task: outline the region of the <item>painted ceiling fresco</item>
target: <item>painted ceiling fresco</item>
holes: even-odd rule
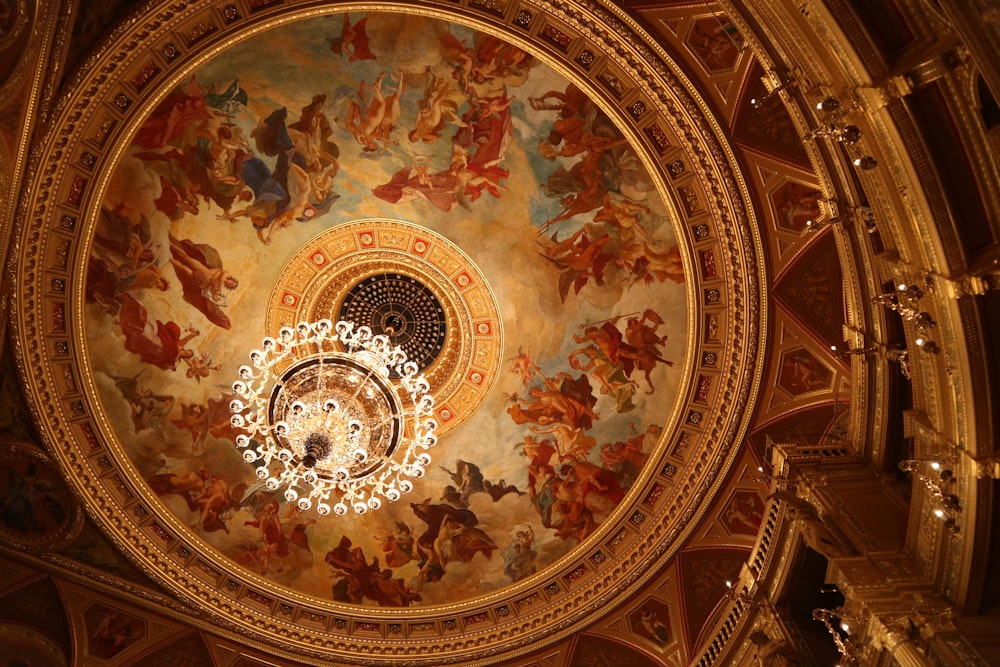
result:
[[[169,514],[246,571],[306,595],[356,605],[397,607],[451,603],[484,595],[541,572],[601,528],[634,483],[668,422],[682,373],[688,324],[683,262],[667,207],[626,137],[591,99],[545,63],[493,36],[425,17],[351,13],[299,20],[233,46],[187,75],[148,113],[110,177],[90,255],[86,290],[89,360],[110,426],[130,462]],[[461,248],[488,283],[498,305],[503,345],[493,383],[482,404],[432,450],[433,463],[408,496],[364,517],[320,518],[264,490],[232,444],[229,404],[236,371],[263,336],[267,308],[284,265],[323,233],[347,223],[377,218],[419,224]]]

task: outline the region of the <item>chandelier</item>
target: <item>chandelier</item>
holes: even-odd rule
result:
[[[386,335],[376,334],[367,325],[356,328],[352,322],[323,319],[280,329],[277,338],[264,337],[261,348],[250,352],[251,365],[241,365],[233,389],[238,398],[231,400],[232,426],[241,431],[234,442],[246,461],[256,466],[256,475],[271,492],[284,488],[284,498],[306,511],[314,506],[320,515],[345,515],[350,509],[359,515],[382,506],[383,500],[395,501],[414,487],[409,478],[420,478],[431,461],[428,451],[437,441],[431,390],[416,361],[408,360],[406,352]]]

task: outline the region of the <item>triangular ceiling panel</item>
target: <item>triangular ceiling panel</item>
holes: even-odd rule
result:
[[[554,667],[557,665],[562,664],[562,652],[558,652],[556,653],[551,653],[539,659],[537,663],[540,667]]]
[[[799,340],[799,337],[796,331],[788,326],[785,322],[779,321],[778,328],[779,333],[778,335],[779,347],[783,349],[787,347],[790,342]]]
[[[17,624],[29,627],[37,631],[53,642],[66,657],[72,655],[71,625],[59,590],[51,578],[46,577],[36,579],[25,585],[9,591],[0,598],[0,624]]]
[[[782,275],[774,289],[775,297],[790,310],[795,317],[820,338],[825,347],[843,344],[844,303],[843,274],[833,234],[821,234]]]
[[[789,162],[802,167],[809,167],[809,159],[798,132],[779,95],[767,96],[767,89],[761,79],[763,71],[758,64],[749,69],[736,116],[733,123],[733,135],[738,142],[755,151],[771,156],[780,161]],[[751,103],[751,99],[762,100],[756,108]]]
[[[606,625],[607,629],[617,634],[621,634],[625,632],[625,628],[624,621],[621,617],[615,617],[611,622]]]
[[[702,534],[702,538],[708,540],[718,540],[723,538],[724,536],[719,526],[713,523],[708,525],[708,526]]]
[[[614,640],[587,634],[582,634],[577,641],[567,667],[593,667],[597,665],[601,667],[659,667],[658,662],[647,655],[630,646]]]
[[[787,399],[776,392],[771,391],[768,396],[767,404],[768,408],[768,412],[773,412],[778,410],[787,403]]]
[[[675,36],[676,36],[681,28],[681,26],[686,19],[686,17],[680,16],[678,17],[666,17],[658,19],[658,23],[664,26]]]
[[[752,465],[748,465],[744,466],[738,478],[740,482],[747,483],[755,483],[759,478],[761,473],[756,464]]]
[[[711,612],[727,593],[726,581],[736,579],[749,554],[749,549],[723,548],[707,548],[683,551],[679,556],[677,569],[685,615],[684,637],[689,651],[696,645],[697,639]]]
[[[799,244],[799,240],[787,239],[779,236],[775,236],[775,239],[778,251],[778,259],[784,261],[787,257],[790,251],[795,249]]]
[[[778,175],[778,172],[771,168],[759,165],[757,169],[760,180],[762,184],[765,188],[769,186],[769,182]]]
[[[715,86],[724,102],[727,99],[734,85],[734,81],[730,80],[729,81],[719,82],[715,83]]]
[[[847,414],[847,405],[831,402],[826,404],[803,409],[764,424],[750,434],[748,438],[760,459],[764,461],[763,453],[767,437],[777,444],[786,443],[807,445],[824,443],[835,436],[834,429],[835,420]]]
[[[21,587],[25,584],[29,577],[35,576],[39,576],[36,571],[17,562],[0,557],[0,594],[9,589],[10,590]]]
[[[189,665],[193,667],[203,665],[213,665],[212,658],[203,638],[199,632],[190,632],[176,640],[145,655],[141,659],[142,667],[176,667],[180,665]],[[250,661],[247,666],[257,667],[261,664],[256,661]]]

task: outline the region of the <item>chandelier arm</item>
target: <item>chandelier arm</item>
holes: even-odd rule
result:
[[[343,515],[350,509],[359,514],[382,507],[383,500],[394,501],[413,489],[413,483],[401,476],[421,477],[431,460],[426,450],[436,443],[431,388],[415,362],[407,360],[406,352],[386,335],[374,334],[368,326],[355,328],[353,322],[323,320],[280,329],[278,339],[264,338],[262,348],[250,353],[252,367],[242,366],[233,388],[240,399],[231,400],[233,426],[243,431],[235,443],[246,461],[255,464],[257,477],[272,491],[284,486],[284,498],[306,511],[314,505],[319,513]],[[394,444],[373,446],[372,436],[377,433],[379,443],[389,436]],[[383,428],[397,422],[396,435],[382,433]],[[342,413],[340,403],[348,394],[352,402]],[[403,409],[405,398],[402,389],[409,396],[413,409]],[[335,368],[346,362],[347,373],[339,375]],[[336,493],[339,501],[332,507],[327,503]],[[363,441],[358,426],[368,431]],[[276,458],[281,467],[270,469]],[[386,377],[395,371],[395,381]],[[372,395],[382,397],[371,403]],[[337,454],[330,458],[331,446]]]

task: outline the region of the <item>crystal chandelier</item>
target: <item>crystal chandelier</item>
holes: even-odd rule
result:
[[[232,390],[239,396],[231,402],[232,425],[241,431],[235,444],[269,491],[284,488],[284,498],[306,511],[315,505],[317,513],[344,515],[350,510],[360,514],[380,508],[384,500],[395,501],[414,487],[409,478],[420,478],[431,461],[428,451],[437,441],[430,386],[418,367],[399,346],[394,346],[387,335],[374,334],[368,326],[355,327],[352,322],[323,320],[281,328],[277,338],[265,337],[261,348],[250,352],[251,366],[241,366]]]

